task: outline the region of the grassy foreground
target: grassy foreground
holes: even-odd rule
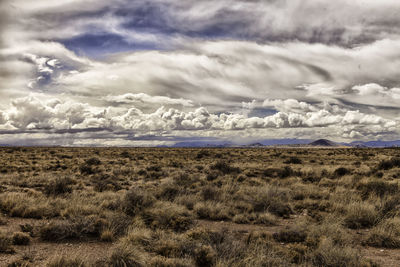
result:
[[[398,266],[400,251],[400,149],[354,149],[346,148],[324,149],[311,148],[193,149],[144,148],[0,148],[0,266],[217,266]]]

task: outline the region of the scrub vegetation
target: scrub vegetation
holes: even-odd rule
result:
[[[351,148],[93,148],[20,148],[0,147],[0,266],[11,266],[257,266],[397,266],[400,249],[400,150],[395,148],[381,149]]]

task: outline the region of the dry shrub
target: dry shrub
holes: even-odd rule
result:
[[[279,242],[290,243],[300,243],[305,241],[307,237],[307,233],[303,230],[293,228],[295,229],[290,229],[282,230],[273,234],[273,238],[277,241]]]
[[[296,157],[291,157],[287,160],[283,162],[286,164],[302,164],[302,160],[300,158]]]
[[[377,223],[379,219],[379,214],[374,205],[364,202],[356,202],[351,204],[347,207],[347,211],[344,218],[344,222],[346,226],[352,229],[367,228],[371,227]]]
[[[209,267],[214,266],[214,265],[216,261],[216,254],[212,247],[208,245],[203,245],[195,250],[194,258],[195,260],[196,266],[201,267]]]
[[[75,181],[69,177],[60,177],[62,178],[57,177],[57,178],[50,180],[44,187],[44,193],[48,196],[55,196],[67,194],[72,192],[72,188],[71,185],[76,183],[75,182]]]
[[[198,216],[200,219],[219,220],[226,220],[230,218],[229,209],[227,206],[220,202],[208,201],[204,201],[206,202],[200,202],[196,203],[194,207],[194,211]]]
[[[174,201],[176,197],[178,197],[181,192],[181,190],[179,186],[173,183],[163,183],[158,189],[158,191],[156,195],[158,199],[170,201]]]
[[[357,250],[351,248],[346,246],[341,247],[341,246],[334,245],[333,241],[328,238],[324,238],[326,239],[321,240],[320,244],[314,252],[309,255],[311,261],[314,266],[323,267],[340,267],[344,266],[353,267],[357,267],[362,266],[361,259],[360,255],[358,254]]]
[[[333,173],[334,177],[341,177],[348,174],[351,174],[351,170],[347,168],[343,167],[338,167],[340,168],[335,169]]]
[[[383,160],[378,164],[377,169],[380,170],[388,170],[396,167],[400,167],[400,158],[398,157],[394,157],[388,160]]]
[[[263,212],[267,211],[275,215],[283,217],[289,217],[289,215],[293,213],[291,208],[289,204],[289,196],[288,191],[278,187],[262,186],[264,187],[252,187],[242,190],[238,192],[238,196],[251,203],[255,212]]]
[[[39,235],[42,240],[54,242],[59,241],[71,239],[81,239],[87,237],[99,237],[101,233],[105,226],[107,226],[107,222],[94,216],[90,216],[88,217],[79,217],[61,221],[55,221],[42,225],[39,229]]]
[[[360,192],[363,199],[365,199],[374,194],[382,198],[382,197],[395,194],[399,192],[399,187],[397,183],[391,183],[381,180],[373,180],[362,183],[360,183],[357,187],[357,188]]]
[[[117,191],[122,189],[121,184],[120,186],[116,180],[116,177],[104,174],[98,174],[100,175],[95,175],[91,180],[93,187],[96,192],[113,191]]]
[[[239,224],[260,224],[268,226],[276,225],[277,219],[273,214],[266,212],[264,213],[245,213],[237,214],[233,217],[232,221]]]
[[[203,187],[200,192],[201,196],[202,196],[203,200],[207,201],[208,200],[217,201],[220,197],[220,191],[214,186],[210,185],[206,185],[208,186]]]
[[[30,236],[24,233],[20,232],[17,232],[13,234],[12,239],[12,243],[15,245],[27,245],[29,244],[31,240]]]
[[[308,222],[305,223],[301,226],[305,229],[307,229],[307,235],[306,242],[307,246],[314,248],[318,247],[322,239],[328,236],[332,241],[336,245],[342,246],[351,243],[352,237],[347,230],[343,228],[343,221],[335,215],[327,215],[321,223],[317,224],[312,224]]]
[[[147,191],[143,189],[135,188],[133,188],[127,192],[122,202],[122,207],[126,214],[134,216],[140,212],[144,209],[152,206],[155,202],[155,197]]]
[[[0,232],[0,253],[7,253],[11,254],[15,252],[14,248],[12,246],[12,239],[5,235],[7,234]]]
[[[365,242],[364,243],[370,246],[376,247],[393,248],[400,248],[400,218],[396,217],[397,218],[392,218],[384,220],[371,230]]]

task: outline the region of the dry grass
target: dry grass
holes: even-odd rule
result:
[[[374,259],[384,264],[386,259],[365,255],[368,247],[400,249],[400,200],[399,194],[400,153],[399,149],[286,149],[282,148],[232,149],[91,148],[0,148],[1,177],[0,212],[0,258],[12,266],[112,266],[374,266]],[[93,244],[105,245],[110,254],[84,257],[68,254],[69,247],[89,246]],[[24,254],[46,244],[63,247],[67,254],[55,255],[50,251],[40,257],[33,253],[27,258]]]

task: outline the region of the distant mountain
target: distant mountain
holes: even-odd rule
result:
[[[221,148],[226,147],[279,147],[284,146],[293,147],[338,147],[345,146],[358,148],[371,147],[400,147],[400,140],[390,141],[354,141],[350,143],[341,142],[339,143],[326,139],[319,139],[314,141],[307,139],[265,139],[261,140],[255,140],[254,143],[245,143],[235,142],[223,140],[203,140],[187,141],[179,142],[171,147],[217,147]]]
[[[350,146],[359,147],[400,147],[400,140],[388,141],[382,141],[379,140],[375,141],[365,141],[367,142],[360,141],[356,141],[349,143]]]
[[[315,141],[314,141],[308,144],[311,146],[318,146],[329,147],[333,147],[340,146],[340,144],[334,142],[326,139],[319,139]]]

